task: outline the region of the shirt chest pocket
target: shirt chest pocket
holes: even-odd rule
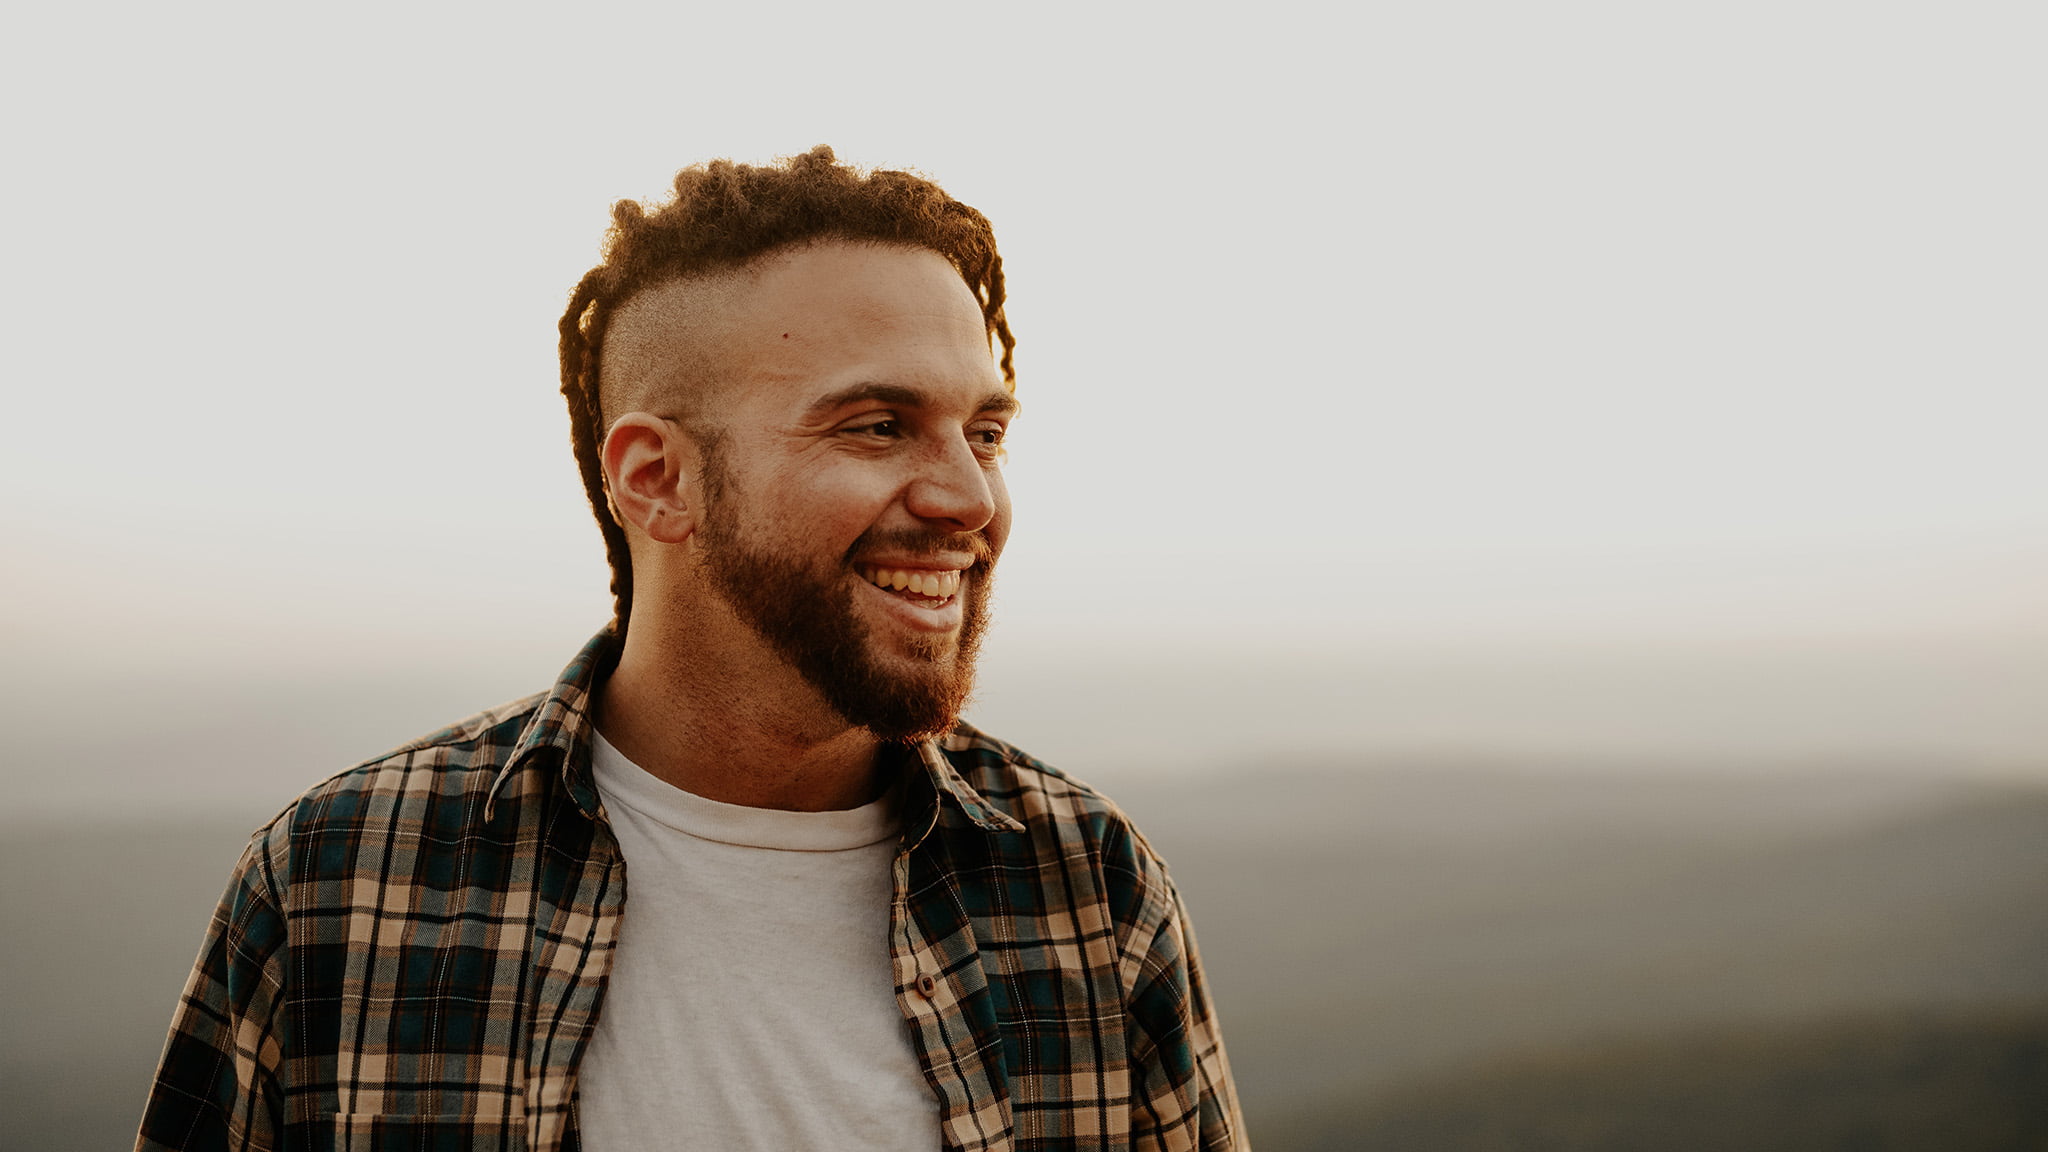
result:
[[[478,1119],[452,1116],[360,1115],[335,1115],[333,1125],[335,1152],[525,1152],[527,1145],[525,1119],[516,1116],[509,1124],[496,1118]]]

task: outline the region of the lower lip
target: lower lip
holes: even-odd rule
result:
[[[894,592],[885,590],[857,576],[855,578],[894,618],[911,627],[922,631],[939,632],[950,631],[959,627],[964,615],[961,593],[965,591],[965,581],[970,578],[963,572],[961,589],[943,601],[931,606],[915,603]]]

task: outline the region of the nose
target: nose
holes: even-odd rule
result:
[[[916,518],[951,531],[978,532],[988,525],[999,513],[1004,497],[1000,474],[978,455],[964,438],[953,438],[928,450],[905,494],[906,509]]]

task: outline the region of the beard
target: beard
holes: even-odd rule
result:
[[[975,658],[987,623],[994,550],[981,533],[864,532],[835,564],[818,565],[794,554],[757,548],[742,529],[729,475],[719,475],[706,485],[706,515],[699,530],[704,568],[725,601],[848,721],[885,741],[910,744],[950,731],[972,693]],[[886,662],[854,606],[855,557],[879,550],[902,557],[967,552],[976,558],[961,586],[963,620],[957,635],[915,635],[907,642],[907,657]]]

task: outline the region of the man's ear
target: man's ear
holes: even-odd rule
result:
[[[700,453],[694,440],[676,422],[638,411],[621,416],[608,431],[599,453],[613,515],[624,526],[635,528],[656,542],[670,544],[683,543],[698,526],[701,503],[697,482]]]

